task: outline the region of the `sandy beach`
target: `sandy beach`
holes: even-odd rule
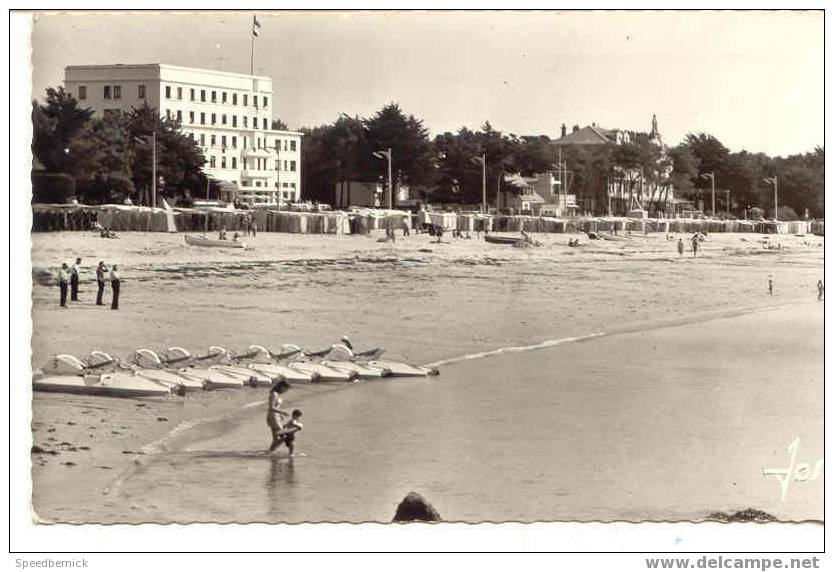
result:
[[[96,233],[32,234],[33,294],[32,365],[37,369],[51,354],[68,353],[81,357],[96,349],[124,357],[137,347],[160,348],[179,345],[198,353],[215,344],[239,351],[254,343],[273,348],[285,343],[320,349],[348,333],[359,347],[385,346],[390,357],[421,364],[442,362],[470,354],[598,333],[652,332],[683,323],[702,323],[771,308],[819,333],[814,321],[823,308],[816,301],[816,283],[823,275],[822,237],[770,236],[781,250],[763,249],[760,235],[711,234],[695,260],[688,250],[681,258],[665,235],[633,235],[616,242],[582,240],[581,248],[568,248],[568,235],[534,235],[543,247],[522,249],[451,237],[436,245],[428,235],[414,235],[393,245],[376,242],[376,237],[261,234],[253,240],[254,250],[229,252],[185,247],[181,234],[126,233],[118,240],[101,239]],[[120,522],[142,520],[142,516],[123,514],[124,503],[112,500],[113,484],[144,458],[177,447],[176,440],[200,420],[213,419],[199,438],[213,438],[237,424],[242,412],[266,399],[266,390],[247,389],[235,392],[213,392],[156,401],[37,394],[33,396],[33,444],[48,452],[33,454],[33,507],[43,521]],[[99,260],[119,264],[124,276],[120,311],[95,306],[94,266]],[[80,303],[60,310],[55,275],[61,262],[84,258]],[[354,387],[326,385],[293,388],[293,403],[305,404]],[[636,346],[634,352],[618,354],[616,366],[625,369],[644,365],[650,356]],[[708,344],[723,345],[722,328],[716,327]],[[807,391],[823,387],[814,370]],[[775,297],[767,296],[767,278],[774,279]],[[779,338],[769,337],[768,348],[779,350]],[[256,436],[249,448],[261,446],[265,435]],[[66,494],[66,483],[72,482],[72,495]],[[807,431],[813,433],[817,413]]]

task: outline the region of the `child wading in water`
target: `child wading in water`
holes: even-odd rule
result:
[[[295,456],[294,439],[295,441],[295,433],[303,429],[303,424],[299,421],[302,416],[302,411],[296,408],[292,413],[291,418],[284,427],[284,428],[277,432],[278,435],[282,437],[282,441],[278,443],[275,448],[279,447],[281,442],[287,445],[290,457]]]

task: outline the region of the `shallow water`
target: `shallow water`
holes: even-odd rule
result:
[[[792,483],[783,501],[777,479],[763,475],[762,468],[787,466],[787,447],[796,436],[802,440],[797,460],[812,463],[822,457],[823,417],[823,306],[808,304],[715,320],[603,336],[528,352],[506,353],[445,365],[439,377],[427,379],[387,379],[314,392],[287,394],[286,406],[304,408],[305,429],[298,435],[297,447],[307,455],[293,459],[267,456],[262,451],[268,442],[263,406],[248,407],[218,421],[207,421],[181,432],[167,444],[171,451],[147,455],[110,489],[106,511],[90,506],[84,520],[255,522],[390,521],[398,502],[412,489],[424,495],[447,521],[628,520],[685,520],[705,518],[710,512],[757,508],[784,520],[822,519],[822,479]]]

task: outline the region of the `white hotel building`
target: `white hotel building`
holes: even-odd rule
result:
[[[65,89],[77,99],[82,107],[88,107],[101,114],[114,110],[126,112],[147,105],[158,110],[161,116],[177,120],[183,132],[191,136],[207,158],[203,171],[210,177],[231,183],[238,187],[238,197],[255,205],[270,205],[300,200],[301,133],[290,131],[278,131],[271,128],[274,104],[272,80],[267,77],[159,64],[115,64],[109,65],[70,66],[65,68]],[[200,190],[194,189],[191,194],[196,198],[202,196]]]

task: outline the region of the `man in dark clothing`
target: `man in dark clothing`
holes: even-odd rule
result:
[[[80,265],[82,260],[81,258],[77,258],[71,269],[70,282],[70,289],[71,293],[70,300],[73,301],[78,301],[79,270]]]
[[[66,307],[67,303],[67,296],[69,275],[69,271],[68,267],[66,263],[62,263],[62,267],[60,271],[59,281],[60,293],[60,307]]]
[[[107,268],[102,260],[100,261],[96,270],[96,276],[98,288],[96,303],[96,305],[103,305],[103,295],[105,287],[105,273],[107,272]]]
[[[119,309],[118,302],[119,302],[120,284],[120,278],[117,265],[113,265],[110,273],[110,277],[112,292],[112,296],[111,309],[115,310]]]

